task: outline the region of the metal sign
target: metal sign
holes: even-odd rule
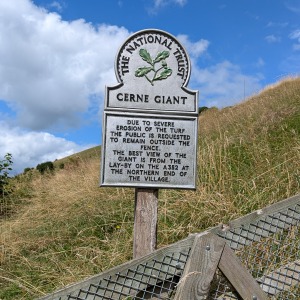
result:
[[[119,85],[112,87],[106,87],[103,134],[101,173],[101,186],[119,186],[165,188],[183,188],[194,189],[196,185],[196,161],[198,117],[198,92],[186,88],[190,74],[190,62],[186,52],[182,46],[172,35],[160,30],[143,30],[131,36],[123,45],[117,54],[115,69]]]

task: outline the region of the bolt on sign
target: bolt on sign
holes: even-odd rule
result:
[[[101,186],[118,186],[142,188],[177,188],[196,189],[196,162],[198,115],[198,92],[190,90],[186,87],[190,76],[190,60],[184,48],[173,36],[166,32],[152,29],[140,31],[129,37],[121,47],[116,57],[115,68],[116,74],[119,84],[111,87],[106,87],[104,116],[103,121],[103,137],[101,171]]]

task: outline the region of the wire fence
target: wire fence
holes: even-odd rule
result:
[[[300,299],[300,236],[299,232],[300,212],[300,194],[233,221],[226,225],[216,227],[206,231],[223,239],[239,259],[241,263],[250,273],[255,280],[270,299]],[[142,258],[131,261],[88,279],[41,298],[41,300],[59,300],[116,299],[120,300],[165,299],[172,299],[176,298],[177,287],[183,275],[196,235],[192,235],[187,238],[169,246],[158,250]],[[219,268],[217,268],[208,293],[207,297],[198,299],[242,299],[233,284],[226,277]]]
[[[300,237],[299,232],[300,210],[300,197],[296,196],[273,206],[269,207],[267,213],[260,211],[249,217],[253,217],[253,221],[243,223],[243,217],[237,224],[236,228],[230,229],[217,234],[227,240],[228,244],[235,252],[245,266],[260,285],[263,290],[269,295],[270,299],[300,299]],[[220,276],[217,283],[219,287],[214,291],[211,299],[239,299],[238,297],[222,277]]]

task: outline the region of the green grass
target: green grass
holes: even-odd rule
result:
[[[37,172],[30,172],[20,176],[14,180],[15,192],[5,199],[1,199],[1,210],[7,212],[0,221],[0,299],[32,299],[71,283],[78,281],[131,259],[132,255],[132,242],[134,199],[134,189],[116,188],[99,188],[100,147],[96,147],[55,162],[56,170],[53,174],[41,175]],[[257,209],[299,193],[300,187],[300,78],[285,80],[238,105],[220,110],[216,109],[209,109],[201,113],[199,120],[199,138],[197,190],[159,190],[158,247],[172,243],[188,235],[236,218]],[[65,169],[58,169],[61,162],[65,165]]]

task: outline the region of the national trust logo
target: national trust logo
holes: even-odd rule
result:
[[[188,82],[190,74],[190,62],[185,50],[181,44],[170,34],[160,30],[145,30],[138,32],[127,39],[117,54],[116,64],[115,68],[117,77],[119,82],[127,83],[127,82],[139,84],[143,84],[147,82],[152,86],[157,85],[159,81],[162,84],[170,85],[174,84],[181,86],[186,86]]]
[[[171,52],[167,51],[163,51],[158,53],[154,60],[152,59],[150,55],[146,49],[140,49],[139,53],[142,59],[147,62],[150,66],[142,67],[140,67],[136,70],[135,75],[137,77],[144,77],[149,81],[151,85],[154,85],[154,81],[161,80],[168,78],[172,73],[172,69],[167,66],[166,58],[168,58]],[[161,62],[161,66],[157,69],[155,69],[155,65],[160,62]],[[153,73],[151,78],[149,77],[149,73]]]

